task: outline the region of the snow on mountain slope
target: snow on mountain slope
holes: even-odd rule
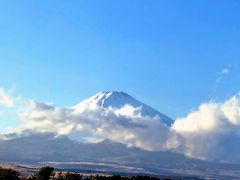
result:
[[[165,115],[161,113],[149,106],[137,100],[131,96],[126,93],[117,91],[103,91],[81,102],[72,108],[80,112],[87,108],[93,109],[97,107],[100,107],[105,110],[111,108],[112,108],[116,110],[116,112],[122,113],[122,111],[136,111],[136,110],[143,116],[147,116],[154,117],[158,116],[161,122],[169,126],[172,124],[173,120]]]

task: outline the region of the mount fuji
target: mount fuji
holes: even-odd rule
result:
[[[149,150],[141,147],[150,146],[155,147],[164,147],[164,138],[168,136],[169,129],[171,129],[172,119],[147,105],[137,100],[126,93],[114,91],[105,91],[97,94],[83,101],[72,107],[63,109],[45,104],[35,104],[33,111],[25,115],[34,127],[25,133],[20,134],[9,134],[9,138],[0,138],[0,164],[17,166],[17,168],[23,169],[28,173],[39,167],[48,165],[53,166],[61,171],[67,170],[90,173],[125,174],[125,175],[142,173],[158,176],[180,176],[201,177],[221,179],[238,179],[240,176],[240,165],[236,164],[229,164],[191,158],[173,150],[157,148]],[[58,128],[65,130],[59,132],[82,132],[101,136],[101,141],[89,142],[84,142],[73,140],[68,133],[62,135],[57,133]],[[48,122],[47,129],[53,131],[46,131],[46,128],[41,131],[36,131],[42,128],[42,122]],[[137,116],[124,117],[132,113]]]
[[[102,91],[91,97],[81,102],[72,108],[79,111],[80,111],[86,108],[87,107],[100,107],[104,110],[111,108],[118,109],[122,108],[127,105],[131,107],[139,110],[139,112],[142,116],[157,117],[159,118],[162,123],[168,126],[170,126],[173,122],[173,120],[169,117],[164,114],[159,112],[151,107],[139,101],[128,94],[124,92],[118,91]]]

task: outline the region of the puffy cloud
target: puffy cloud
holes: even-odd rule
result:
[[[158,150],[166,149],[167,147],[165,143],[170,135],[170,129],[161,123],[159,117],[154,117],[142,116],[140,111],[141,107],[135,108],[129,105],[126,105],[120,108],[102,108],[98,106],[92,106],[82,107],[87,104],[71,108],[58,108],[51,105],[29,101],[27,108],[23,112],[19,113],[19,118],[23,121],[22,126],[13,131],[21,131],[29,129],[39,132],[52,132],[61,135],[70,135],[74,134],[74,137],[80,137],[80,139],[93,139],[96,141],[102,139],[108,139],[126,144],[130,146],[134,146],[149,150]]]
[[[211,101],[200,105],[198,109],[190,113],[185,117],[176,119],[175,123],[170,128],[163,124],[158,117],[143,116],[141,112],[141,107],[136,107],[126,104],[125,106],[117,108],[107,107],[109,108],[103,108],[95,104],[81,103],[70,108],[59,108],[47,103],[41,103],[31,100],[25,100],[21,102],[25,107],[18,113],[19,117],[22,121],[21,125],[12,130],[12,136],[0,136],[0,139],[8,138],[12,138],[18,135],[25,134],[30,132],[53,133],[57,135],[68,135],[76,140],[93,141],[95,142],[99,140],[106,139],[142,148],[146,150],[168,150],[180,152],[192,157],[206,159],[235,162],[240,161],[240,96],[236,95],[223,102],[215,102]]]
[[[14,98],[10,96],[8,92],[7,92],[2,88],[0,88],[0,104],[7,107],[10,107],[14,105]]]
[[[141,116],[141,111],[142,107],[138,107],[136,108],[128,104],[126,104],[126,105],[118,109],[117,107],[115,110],[115,114],[118,116],[122,116],[131,117],[129,118],[133,117],[138,118],[136,117],[141,117],[142,115]]]
[[[238,161],[240,158],[239,154],[240,146],[240,99],[239,95],[236,95],[222,103],[210,102],[202,104],[197,110],[192,112],[184,118],[180,118],[176,120],[172,127],[173,132],[177,133],[181,137],[179,143],[181,146],[178,147],[178,150],[192,157],[196,157],[204,159],[220,160],[225,161]]]
[[[21,126],[18,128],[14,130],[16,130],[20,131],[29,129],[34,131],[41,132],[55,132],[58,134],[66,134],[70,133],[73,127],[72,123],[69,122],[68,119],[69,114],[67,109],[65,109],[57,108],[48,104],[36,102],[32,100],[27,102],[27,105],[23,111],[19,113],[19,118],[24,121],[23,122]]]

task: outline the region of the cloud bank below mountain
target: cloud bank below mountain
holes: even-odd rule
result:
[[[48,132],[52,132],[61,135],[68,135],[76,137],[87,141],[91,139],[92,140],[99,141],[103,139],[109,139],[126,144],[130,146],[135,146],[150,150],[161,149],[166,149],[165,145],[165,141],[170,134],[169,128],[160,122],[159,117],[147,117],[141,116],[140,108],[134,108],[128,105],[126,105],[119,109],[110,108],[104,109],[98,106],[92,107],[86,107],[82,109],[68,108],[64,109],[32,101],[28,104],[28,110],[20,113],[19,116],[23,122],[21,127],[18,127],[15,131],[21,132],[25,130],[32,130],[43,133]]]
[[[108,139],[125,144],[129,146],[135,146],[147,150],[168,150],[186,154],[186,155],[197,158],[233,162],[238,162],[240,158],[239,152],[240,148],[239,125],[240,127],[240,95],[236,95],[223,102],[214,102],[212,101],[201,104],[198,109],[190,113],[185,117],[176,119],[174,123],[169,127],[161,122],[161,118],[157,116],[151,117],[142,114],[141,107],[134,107],[130,104],[126,104],[122,107],[116,108],[111,107],[103,108],[95,104],[84,104],[80,106],[75,106],[68,108],[64,108],[56,107],[50,104],[37,102],[32,100],[22,100],[21,102],[24,107],[17,111],[19,118],[22,122],[20,126],[12,128],[10,132],[20,135],[28,132],[53,133],[57,135],[67,135],[72,138],[81,141],[99,141],[103,139]]]

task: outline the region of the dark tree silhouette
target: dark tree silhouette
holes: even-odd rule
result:
[[[72,173],[69,172],[65,173],[58,173],[58,174],[55,178],[54,176],[54,180],[82,180],[82,176],[83,177],[81,174],[77,173]]]
[[[0,166],[0,180],[19,180],[19,172],[15,170],[8,168],[1,168]]]
[[[81,175],[77,173],[66,173],[65,178],[65,180],[82,180],[82,175]]]
[[[0,166],[0,180],[84,180],[133,180],[160,180],[159,178],[147,176],[140,176],[142,175],[136,176],[125,176],[115,175],[111,176],[93,175],[82,178],[84,176],[78,173],[72,172],[61,173],[63,172],[54,173],[54,169],[53,167],[45,166],[47,167],[42,167],[39,171],[29,177],[20,177],[20,173],[18,171],[8,168],[1,168]],[[171,178],[161,178],[161,180],[171,180]]]
[[[42,167],[38,172],[32,175],[29,179],[32,180],[48,180],[52,178],[54,174],[54,169],[53,167],[45,166],[47,167]]]

